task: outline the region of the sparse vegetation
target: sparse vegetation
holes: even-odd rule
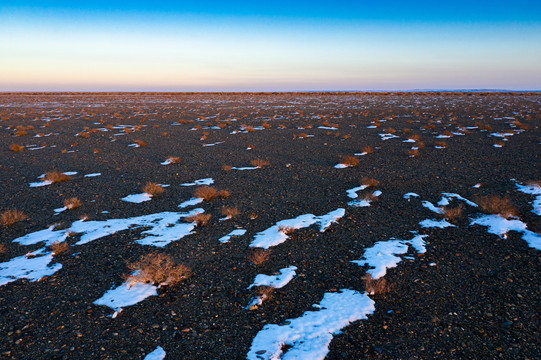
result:
[[[372,147],[368,146],[362,148],[362,152],[366,154],[370,154],[374,152],[372,151],[374,151]]]
[[[478,205],[480,210],[485,213],[490,214],[497,214],[507,219],[514,217],[518,217],[518,211],[511,201],[507,198],[503,198],[496,196],[485,196],[481,197],[476,197],[475,201]]]
[[[57,183],[68,181],[71,179],[71,176],[65,174],[57,171],[52,171],[54,172],[50,172],[46,173],[42,180],[45,181],[51,182],[52,184]]]
[[[189,216],[184,218],[185,221],[190,222],[195,222],[198,227],[206,226],[211,217],[211,214],[209,214],[197,213],[197,214]]]
[[[435,143],[435,147],[445,148],[447,147],[447,143],[443,141],[436,141]]]
[[[261,265],[265,262],[269,260],[270,256],[270,252],[260,248],[255,248],[250,251],[247,257],[247,260],[251,263],[257,266]]]
[[[226,171],[230,171],[232,168],[232,166],[228,165],[223,165],[222,168],[222,170]]]
[[[279,226],[278,229],[278,231],[282,233],[287,235],[293,233],[296,229],[293,227],[283,226]]]
[[[139,147],[143,147],[147,146],[147,143],[141,140],[134,140],[133,142],[139,146]]]
[[[180,157],[170,157],[172,156],[168,157],[165,161],[169,163],[170,164],[176,164],[180,163]]]
[[[143,191],[147,194],[153,197],[156,196],[163,194],[164,190],[164,188],[158,184],[150,182],[149,182],[143,187]]]
[[[450,221],[455,221],[462,217],[463,211],[463,206],[461,203],[458,207],[452,208],[448,207],[444,207],[444,211],[443,214],[445,218],[446,219]]]
[[[0,214],[0,225],[5,226],[10,226],[16,223],[24,220],[28,218],[22,211],[11,209],[12,210],[7,210]]]
[[[22,146],[17,144],[13,144],[9,146],[9,149],[14,152],[20,152],[24,150],[24,146]]]
[[[239,214],[240,216],[240,211],[235,207],[223,207],[221,211],[222,215],[226,217],[227,219],[231,219],[237,217]]]
[[[137,262],[128,265],[128,267],[132,272],[132,274],[128,276],[126,280],[130,285],[138,282],[147,283],[151,283],[155,285],[173,285],[183,281],[192,275],[192,272],[189,268],[182,264],[175,262],[170,255],[159,253],[153,253],[142,256]]]
[[[375,179],[367,177],[364,177],[361,182],[361,185],[364,185],[368,187],[376,187],[378,184],[379,186],[379,181]]]
[[[252,166],[258,167],[261,168],[261,167],[270,165],[270,162],[267,161],[262,159],[255,159],[250,162]]]
[[[50,245],[52,246],[50,246],[54,256],[59,255],[68,251],[70,247],[68,243],[64,241],[63,242],[57,241],[55,241],[55,242]]]
[[[342,156],[339,163],[347,166],[355,166],[359,164],[359,160],[356,157],[348,155],[344,155],[346,156]]]
[[[411,157],[418,157],[420,154],[418,150],[419,149],[411,149],[406,153]]]
[[[64,202],[64,207],[66,207],[68,209],[74,209],[79,207],[83,204],[82,203],[78,198],[74,197],[67,199]]]
[[[209,201],[216,198],[220,198],[224,199],[229,197],[230,196],[230,192],[226,190],[218,190],[212,187],[207,186],[203,186],[198,188],[194,191],[194,197],[198,198],[202,198],[207,201]]]
[[[387,292],[390,290],[389,287],[386,282],[385,278],[382,277],[378,279],[373,279],[370,273],[368,273],[361,279],[363,279],[365,287],[365,291],[370,295],[379,295]]]

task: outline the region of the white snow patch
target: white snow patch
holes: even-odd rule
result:
[[[93,302],[94,304],[107,306],[118,312],[120,310],[124,307],[131,306],[140,302],[151,296],[157,296],[157,287],[152,284],[138,282],[131,284],[126,282],[121,285],[113,289],[109,290],[100,298]]]
[[[414,197],[419,197],[421,196],[417,194],[412,192],[408,192],[410,193],[406,193],[403,197],[404,199],[408,199],[408,200]]]
[[[154,351],[146,355],[144,359],[142,360],[162,360],[165,358],[166,354],[166,353],[163,348],[158,346]]]
[[[33,282],[38,280],[45,276],[50,276],[62,268],[62,264],[58,263],[51,266],[49,265],[53,259],[52,253],[45,253],[43,248],[37,251],[18,257],[16,257],[7,262],[0,263],[0,286],[24,278],[28,279]]]
[[[296,274],[297,267],[293,266],[289,266],[291,267],[281,269],[279,275],[275,275],[271,276],[262,274],[258,274],[255,278],[254,282],[246,289],[249,289],[255,286],[269,286],[275,288],[281,288],[288,284],[293,278]]]
[[[304,214],[292,219],[288,219],[277,222],[275,225],[255,235],[254,240],[251,242],[250,247],[260,247],[266,249],[280,244],[284,242],[288,239],[288,235],[281,229],[293,229],[295,230],[308,227],[314,224],[320,223],[320,231],[323,232],[333,223],[342,217],[345,213],[345,209],[340,208],[317,218],[314,214]]]
[[[436,227],[439,228],[454,227],[456,226],[449,223],[444,219],[438,221],[438,220],[427,219],[420,222],[419,225],[424,228],[432,228]]]
[[[364,260],[356,260],[351,261],[361,266],[367,265],[373,268],[367,271],[369,272],[373,279],[378,279],[386,274],[387,269],[396,267],[402,260],[402,258],[396,255],[405,255],[408,251],[408,246],[413,247],[417,253],[425,253],[426,250],[424,238],[428,235],[419,235],[414,232],[415,236],[410,240],[405,240],[393,239],[385,241],[376,242],[372,247],[366,249],[363,255]]]
[[[84,175],[84,177],[96,177],[101,175],[101,173],[92,173]]]
[[[338,164],[337,164],[333,167],[339,169],[351,167],[351,165],[349,165],[340,163]]]
[[[314,306],[319,308],[319,311],[308,311],[298,318],[288,320],[285,325],[268,324],[257,334],[253,341],[247,357],[248,360],[274,360],[279,359],[286,360],[299,359],[322,360],[328,354],[333,335],[339,334],[341,329],[358,320],[364,319],[375,310],[374,301],[365,294],[348,289],[344,289],[339,292],[325,294],[320,304]],[[284,345],[288,345],[292,347],[285,354],[281,351]]]
[[[371,199],[367,198],[368,199],[355,200],[348,202],[349,207],[350,206],[357,207],[368,207],[371,205],[372,201]],[[378,197],[382,194],[382,192],[378,190],[377,190],[373,192],[372,195]]]
[[[191,183],[185,183],[179,185],[181,186],[189,186],[210,185],[214,184],[214,182],[213,178],[204,178],[202,179],[198,179]]]
[[[469,205],[473,207],[477,207],[479,206],[475,203],[463,197],[458,194],[454,193],[445,193],[447,192],[441,194],[446,197],[449,201],[449,198],[454,198],[465,202]]]
[[[127,202],[136,203],[140,203],[144,202],[149,201],[153,198],[152,197],[150,194],[144,193],[139,193],[141,194],[137,194],[129,195],[121,199],[122,200]]]
[[[247,230],[243,229],[236,229],[234,230],[228,234],[220,238],[219,240],[221,243],[225,243],[229,242],[230,239],[235,236],[241,236],[245,234]]]
[[[231,170],[237,170],[242,171],[249,170],[253,170],[261,168],[262,167],[232,167]]]
[[[527,225],[523,222],[517,219],[506,219],[498,215],[483,215],[470,221],[470,225],[479,225],[488,227],[487,231],[498,236],[503,239],[506,239],[508,231],[514,231],[522,233],[522,238],[527,242],[529,246],[538,250],[541,250],[541,235],[527,229]]]
[[[346,189],[347,196],[353,199],[357,198],[358,196],[357,192],[365,189],[368,188],[368,185],[363,185],[347,190]]]
[[[381,137],[382,140],[386,140],[394,138],[398,138],[399,136],[393,134],[387,133],[379,133],[381,134],[377,134]]]
[[[540,185],[535,184],[527,185],[523,185],[516,183],[516,185],[519,191],[528,194],[536,196],[536,197],[532,204],[533,207],[532,212],[536,214],[541,216],[541,189]]]
[[[434,206],[431,202],[427,201],[422,201],[422,203],[423,207],[427,208],[432,211],[438,214],[442,214],[444,211],[442,208]]]
[[[189,200],[185,201],[177,206],[180,208],[184,208],[196,205],[201,203],[205,200],[202,198],[192,198]]]

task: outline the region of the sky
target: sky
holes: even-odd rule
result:
[[[0,91],[311,91],[461,89],[541,90],[541,1],[516,0],[512,1],[405,1],[333,1],[204,1],[152,1],[0,0]]]

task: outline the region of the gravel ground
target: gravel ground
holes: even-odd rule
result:
[[[201,178],[213,177],[215,189],[230,191],[232,196],[199,204],[211,216],[209,223],[193,233],[162,248],[137,244],[143,228],[132,228],[79,246],[80,233],[68,238],[69,249],[52,260],[63,265],[61,270],[38,281],[18,280],[0,287],[0,357],[16,359],[142,359],[159,345],[167,352],[166,359],[244,359],[256,334],[267,324],[281,324],[310,310],[328,293],[342,289],[365,290],[363,278],[368,268],[352,263],[378,241],[411,238],[411,230],[426,235],[426,254],[409,253],[398,266],[386,271],[387,292],[371,295],[377,309],[365,320],[356,321],[334,336],[327,359],[495,359],[541,359],[540,324],[540,251],[529,246],[516,231],[503,238],[488,233],[486,228],[468,223],[480,210],[467,206],[451,228],[421,228],[419,221],[443,217],[422,206],[421,201],[439,202],[442,193],[456,193],[468,199],[489,195],[509,198],[530,231],[541,233],[541,217],[532,212],[533,196],[517,191],[517,185],[541,180],[541,94],[444,94],[342,94],[0,94],[0,211],[15,209],[25,212],[28,219],[0,229],[0,263],[44,247],[43,243],[23,247],[11,240],[55,224],[64,229],[84,215],[90,220],[117,219],[178,210],[178,204],[191,198],[196,187],[179,186]],[[184,282],[158,289],[158,294],[125,309],[115,319],[111,308],[92,304],[108,290],[123,283],[130,263],[151,252],[166,253],[191,268],[194,274]],[[305,214],[322,215],[343,207],[347,214],[323,233],[315,226],[294,231],[286,242],[271,248],[269,260],[257,266],[249,261],[253,236],[282,220]],[[246,310],[254,292],[247,289],[257,274],[271,274],[290,266],[297,266],[297,276],[256,310]],[[349,207],[346,191],[359,185],[364,177],[377,178],[382,194],[368,207]],[[127,195],[140,193],[148,181],[169,185],[162,195],[137,205],[120,200]],[[32,188],[28,185],[50,170],[78,172],[67,182]],[[374,151],[366,156],[356,155],[359,165],[341,170],[334,167],[342,156],[360,153],[369,145]],[[253,171],[223,170],[223,166],[246,167],[257,158],[271,163]],[[82,200],[82,207],[54,214],[70,196]],[[219,221],[222,207],[237,207],[241,215],[229,221]],[[424,144],[416,157],[407,154],[416,143],[402,142],[415,133]],[[218,239],[239,227],[247,233],[222,245]],[[180,157],[180,164],[160,165],[169,156]],[[136,139],[146,142],[146,147],[129,147]],[[421,197],[407,200],[402,196],[412,191]],[[9,149],[14,143],[25,147],[20,153]],[[381,140],[384,130],[399,137]],[[457,133],[449,138],[436,138],[447,131]],[[434,148],[437,141],[445,141],[446,149]],[[496,134],[509,132],[506,142]],[[91,173],[102,173],[95,177],[83,177]]]

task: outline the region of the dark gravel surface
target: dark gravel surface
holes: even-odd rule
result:
[[[354,322],[333,338],[327,359],[537,359],[541,358],[541,320],[540,251],[528,246],[519,233],[511,232],[505,240],[488,233],[484,227],[469,225],[468,219],[479,212],[468,206],[454,228],[422,229],[419,221],[442,218],[421,205],[422,199],[437,203],[443,192],[457,193],[469,199],[488,194],[510,198],[529,230],[541,233],[541,218],[531,212],[533,196],[518,192],[515,184],[541,180],[541,94],[434,94],[130,94],[0,95],[0,212],[14,208],[28,214],[28,219],[0,229],[0,263],[44,247],[42,243],[24,247],[11,240],[57,223],[66,227],[85,214],[90,220],[103,220],[179,210],[177,205],[193,196],[194,188],[179,185],[212,176],[215,188],[231,191],[231,197],[200,204],[212,217],[206,227],[163,248],[136,244],[143,228],[132,228],[76,247],[80,234],[69,238],[70,250],[53,258],[63,269],[39,281],[18,280],[0,287],[0,359],[142,359],[159,345],[167,352],[166,359],[244,359],[256,334],[267,324],[281,324],[312,309],[326,293],[344,289],[364,290],[363,276],[368,269],[352,263],[377,241],[411,238],[411,230],[428,235],[426,254],[412,254],[384,276],[390,291],[372,296],[377,310],[365,320]],[[158,289],[158,294],[124,310],[114,319],[110,308],[92,304],[108,290],[122,283],[130,264],[149,252],[166,252],[192,269],[194,275],[180,284]],[[286,242],[271,248],[270,259],[257,267],[247,259],[253,236],[280,221],[309,213],[319,216],[343,206],[347,214],[324,233],[314,226],[293,232]],[[291,265],[298,267],[297,276],[255,311],[245,310],[254,293],[247,289],[258,273],[271,274]],[[369,207],[348,207],[346,191],[359,185],[363,177],[376,178],[383,194]],[[170,185],[162,195],[140,205],[121,201],[121,197],[138,193],[148,181]],[[53,170],[78,172],[70,181],[37,188],[28,187],[42,174]],[[364,146],[371,146],[375,152],[359,158],[357,167],[334,169],[341,156],[362,152]],[[248,167],[253,159],[266,159],[271,165],[251,171],[223,171],[222,166]],[[83,206],[54,215],[54,211],[69,197],[79,197]],[[425,145],[414,158],[406,154],[414,144],[402,141],[417,133]],[[231,221],[219,221],[222,207],[237,207],[241,214]],[[248,232],[223,245],[217,240],[237,227]],[[489,134],[515,131],[500,149],[492,146],[502,139]],[[399,138],[382,141],[379,135],[392,127]],[[107,125],[129,125],[129,135],[121,129],[101,131]],[[159,165],[169,156],[180,156],[180,164]],[[443,139],[435,138],[446,131],[467,133]],[[338,130],[318,129],[325,122],[338,125]],[[419,193],[420,199],[404,200],[404,193]],[[446,141],[447,149],[434,149],[435,141]],[[10,151],[11,144],[26,146],[23,152]],[[137,139],[148,145],[138,148],[128,147]],[[379,128],[366,128],[376,119],[382,120]],[[231,134],[249,125],[256,130]],[[21,126],[27,128],[25,136],[15,136]],[[98,172],[103,175],[87,178],[83,175]],[[257,130],[266,120],[270,128]]]

